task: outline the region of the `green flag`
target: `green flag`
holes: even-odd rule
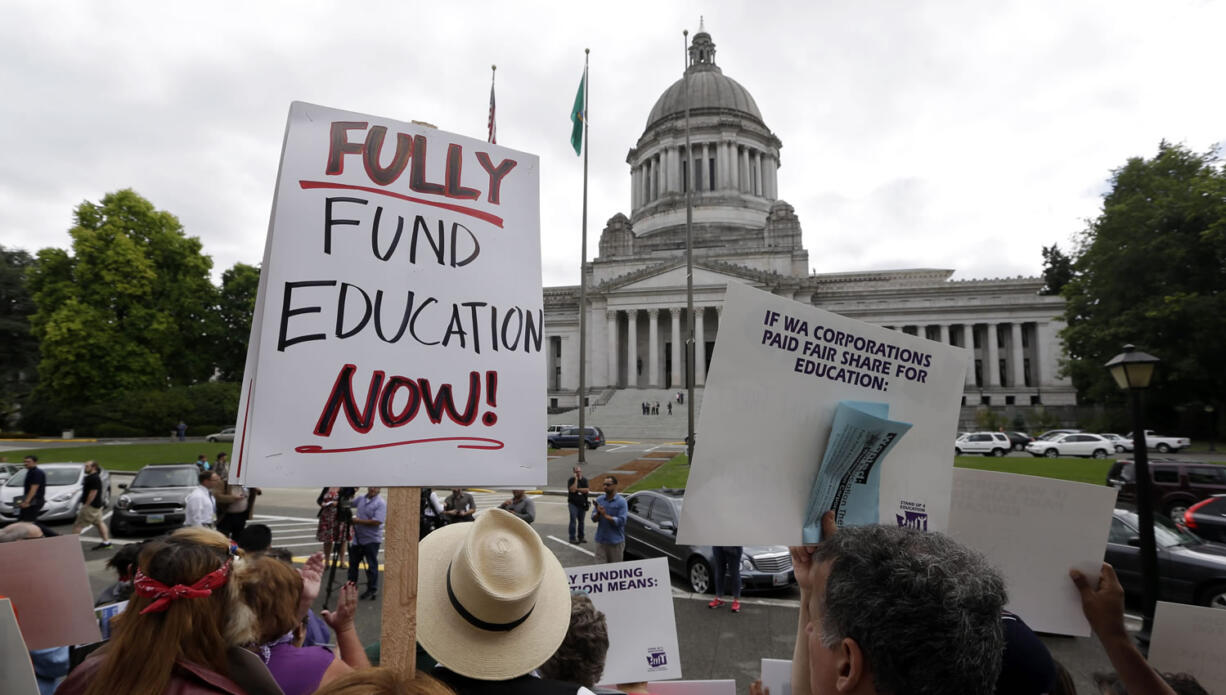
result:
[[[575,99],[571,115],[571,119],[573,124],[571,138],[571,143],[577,155],[581,154],[583,145],[584,134],[583,130],[586,117],[585,106],[585,93],[586,69],[584,75],[581,81]]]

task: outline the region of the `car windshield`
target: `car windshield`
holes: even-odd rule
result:
[[[1168,517],[1154,515],[1154,526],[1155,544],[1161,548],[1177,546],[1196,545],[1203,543],[1202,539],[1186,531],[1179,529]],[[1127,522],[1134,530],[1140,527],[1139,520],[1134,512],[1129,511],[1125,515]]]
[[[191,487],[198,484],[197,471],[191,468],[147,468],[140,471],[131,484],[129,488]]]
[[[56,486],[71,485],[76,483],[80,476],[81,468],[73,467],[39,467],[46,475],[47,487]],[[5,482],[5,486],[23,487],[27,471],[24,467]]]

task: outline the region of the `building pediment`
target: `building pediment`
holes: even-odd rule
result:
[[[649,267],[611,280],[603,284],[599,289],[606,294],[684,288],[686,284],[686,266],[684,261],[665,263]],[[718,269],[709,267],[704,263],[694,263],[694,287],[724,286],[731,282],[739,282],[761,286],[760,272],[726,263],[720,263]]]

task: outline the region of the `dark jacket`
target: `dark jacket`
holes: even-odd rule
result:
[[[193,695],[222,693],[228,695],[284,695],[259,657],[241,648],[231,647],[227,653],[231,672],[230,677],[221,675],[204,666],[186,661],[176,661],[163,695]],[[86,691],[107,657],[109,650],[104,648],[94,652],[78,666],[72,670],[56,691],[57,695],[80,695]]]

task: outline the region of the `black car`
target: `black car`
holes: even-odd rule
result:
[[[1158,565],[1159,583],[1158,600],[1206,606],[1226,609],[1226,545],[1205,541],[1190,533],[1180,529],[1166,517],[1154,515],[1154,528]],[[1114,568],[1129,599],[1139,599],[1142,594],[1142,582],[1139,545],[1139,522],[1135,510],[1117,508],[1113,512],[1105,558]]]
[[[628,515],[625,531],[626,540],[625,554],[644,558],[665,557],[672,573],[685,577],[694,593],[705,593],[713,590],[714,553],[712,546],[699,546],[676,543],[677,527],[684,495],[684,489],[660,489],[636,492],[627,497]],[[794,582],[790,552],[786,546],[744,546],[742,554],[740,575],[744,589],[767,589],[791,586]]]
[[[1026,446],[1030,443],[1034,441],[1033,437],[1023,432],[1011,431],[1006,431],[1004,434],[1008,437],[1012,445],[1013,451],[1025,451]]]
[[[125,490],[116,501],[110,522],[111,530],[118,535],[127,535],[134,531],[176,528],[183,525],[186,515],[186,497],[198,484],[199,469],[195,464],[150,464],[140,470],[130,484],[119,486]]]
[[[551,448],[578,448],[581,440],[579,427],[570,427],[557,432],[547,433],[547,445]],[[605,438],[602,430],[598,427],[584,427],[582,440],[589,449],[595,449],[605,444]]]
[[[1187,529],[1204,540],[1222,543],[1226,543],[1226,494],[1219,494],[1198,502],[1187,509],[1183,518],[1183,522]]]

